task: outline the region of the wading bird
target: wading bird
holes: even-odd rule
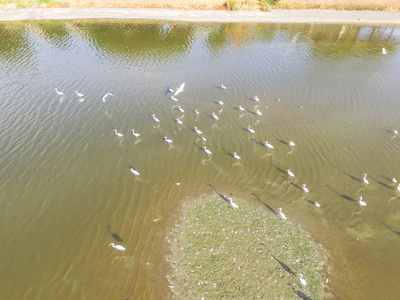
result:
[[[179,112],[180,111],[182,113],[184,113],[184,111],[179,104],[177,108]]]
[[[234,151],[233,156],[236,160],[240,160],[242,158],[238,155],[237,155],[236,151],[235,153]]]
[[[167,143],[171,145],[173,141],[170,139],[168,139],[165,135],[164,139]]]
[[[208,157],[209,156],[213,153],[209,150],[209,148],[208,150],[206,146],[204,146],[203,149],[206,153]]]
[[[267,140],[265,143],[265,146],[269,148],[269,149],[273,149],[274,148]]]
[[[285,220],[287,220],[287,218],[283,212],[282,213],[282,208],[279,208],[279,213],[281,218]]]
[[[290,168],[289,170],[288,168],[287,173],[290,177],[294,177],[296,176],[292,173],[294,172],[291,172]]]
[[[256,132],[251,128],[250,124],[247,129],[247,131],[253,134]]]
[[[139,176],[140,175],[138,171],[131,167],[130,170],[135,176]]]
[[[307,281],[304,279],[303,278],[303,274],[298,274],[300,277],[300,281],[303,286],[306,286],[307,285]]]
[[[116,246],[114,243],[112,243],[108,245],[111,246],[116,249],[122,251],[126,250],[124,249],[126,248],[122,246],[117,244]]]
[[[174,96],[177,96],[181,91],[182,93],[185,85],[185,83],[182,83],[179,88],[175,91]]]
[[[387,54],[387,50],[384,48],[382,48],[382,54]]]
[[[257,108],[256,114],[260,116],[262,116],[262,112],[258,109]]]
[[[368,204],[362,200],[363,198],[361,195],[359,201],[360,206],[365,206]]]
[[[170,99],[176,102],[179,100],[173,96],[171,96]]]
[[[218,101],[217,103],[222,106],[225,104],[221,101]]]
[[[244,109],[240,104],[238,108],[240,111],[244,111]]]
[[[315,206],[318,207],[320,207],[320,204],[317,202],[315,202]]]
[[[257,95],[256,97],[255,95],[254,100],[254,101],[259,102],[260,101]]]
[[[194,131],[199,135],[202,135],[203,134],[202,131],[198,130],[198,128],[196,127],[194,127]]]
[[[113,130],[115,134],[119,137],[123,137],[123,134],[120,133],[116,130],[118,129],[115,129]]]
[[[363,182],[366,184],[369,184],[369,181],[366,179],[367,175],[368,174],[364,174]]]
[[[290,147],[294,147],[295,145],[296,144],[292,141],[289,141],[289,145]]]
[[[230,204],[233,209],[238,209],[238,205],[237,204],[233,202],[232,198],[226,198],[229,200]]]
[[[155,120],[155,122],[159,123],[160,122],[159,119],[155,117],[155,114],[152,115],[153,120]]]
[[[134,129],[131,129],[132,134],[137,138],[140,137],[140,134],[134,131]]]
[[[227,87],[225,85],[221,84],[220,87],[222,89],[227,89]]]
[[[304,192],[309,193],[309,191],[307,187],[306,188],[306,184],[303,184],[302,187],[304,191]]]
[[[199,115],[199,112],[196,108],[194,111],[195,114]]]
[[[77,96],[82,98],[83,96],[84,98],[84,94],[78,93],[78,91],[75,91],[75,92]]]
[[[109,96],[113,96],[113,94],[109,93],[105,94],[102,98],[102,101],[105,102],[107,97]]]
[[[212,116],[215,120],[219,120],[218,116],[217,116],[213,111]]]
[[[175,121],[176,121],[176,123],[180,124],[178,125],[183,125],[183,123],[178,117]]]
[[[60,91],[59,92],[57,88],[55,88],[56,93],[61,96],[65,94],[64,93]]]

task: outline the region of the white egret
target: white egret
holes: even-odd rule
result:
[[[227,89],[227,87],[225,85],[221,84],[220,87],[222,89]]]
[[[394,136],[393,134],[392,139],[395,138],[398,133],[399,132],[395,129],[394,131],[393,129],[393,132]]]
[[[259,102],[260,101],[257,95],[256,97],[255,95],[254,100],[254,101]]]
[[[208,150],[206,146],[204,146],[203,149],[206,153],[208,157],[209,156],[213,153],[209,150],[209,148]]]
[[[205,141],[206,143],[206,138],[205,137],[201,137],[204,143]]]
[[[320,204],[317,202],[315,202],[315,206],[318,207],[320,207]]]
[[[131,167],[130,170],[135,176],[139,176],[140,175],[138,171]]]
[[[387,54],[387,50],[384,48],[382,48],[382,54]]]
[[[235,203],[234,203],[232,198],[226,198],[229,200],[230,204],[233,209],[238,209],[238,205]]]
[[[400,183],[397,187],[397,191],[400,192]]]
[[[185,85],[185,83],[182,83],[179,88],[175,91],[174,96],[177,96],[181,91],[182,93]]]
[[[365,206],[368,204],[362,200],[363,198],[361,195],[359,201],[360,206]]]
[[[115,134],[119,137],[123,137],[123,134],[120,133],[116,130],[118,129],[115,129],[113,130]]]
[[[180,124],[178,125],[183,125],[183,123],[178,117],[175,121],[176,121],[176,123]]]
[[[368,174],[364,174],[363,182],[366,184],[369,184],[369,181],[366,179],[367,175]]]
[[[260,116],[262,116],[262,112],[258,109],[257,108],[256,114]]]
[[[302,190],[303,188],[304,192],[309,193],[309,191],[307,187],[306,188],[306,184],[302,184]]]
[[[108,245],[111,246],[116,249],[122,251],[126,250],[124,249],[126,248],[122,246],[117,244],[116,246],[114,243],[112,243]]]
[[[233,156],[236,160],[240,160],[242,158],[235,152],[234,151]]]
[[[303,278],[303,274],[298,274],[300,277],[300,281],[303,286],[306,286],[307,285],[307,281],[304,279]]]
[[[285,220],[287,220],[287,218],[283,212],[282,213],[282,208],[279,208],[279,213],[281,218]]]
[[[115,96],[113,94],[109,93],[106,94],[102,97],[102,101],[105,102],[107,97],[110,96]]]
[[[179,112],[180,111],[182,113],[184,113],[184,111],[179,104],[177,108]]]
[[[397,182],[396,178],[392,178],[392,182],[394,183],[398,183]]]
[[[56,93],[61,96],[65,94],[64,93],[60,91],[59,92],[57,88],[55,88]]]
[[[238,108],[240,111],[244,111],[245,110],[240,104]]]
[[[250,124],[247,129],[247,131],[253,134],[256,132],[251,128]]]
[[[155,117],[155,114],[153,114],[152,117],[158,124],[160,122],[159,119]]]
[[[170,99],[176,102],[179,100],[173,96],[171,96]]]
[[[295,177],[294,173],[290,171],[292,170],[289,169],[288,168],[287,173],[290,177]]]
[[[172,144],[173,141],[170,139],[168,139],[165,135],[164,139],[168,144]]]
[[[269,149],[273,149],[274,148],[267,140],[265,143],[265,146],[269,148]]]
[[[213,111],[212,116],[215,120],[219,120],[218,116],[217,116]]]
[[[134,131],[134,129],[131,129],[132,134],[137,138],[140,137],[140,134]]]
[[[292,141],[289,141],[289,146],[294,147],[295,145],[296,144]]]
[[[84,98],[84,94],[78,93],[78,91],[75,91],[76,95],[82,98],[83,96]]]
[[[194,111],[195,114],[199,115],[199,112],[196,108]]]
[[[222,106],[225,104],[221,101],[218,101],[217,103]]]
[[[202,131],[198,130],[198,128],[196,127],[194,127],[194,131],[199,135],[202,135],[203,134]]]

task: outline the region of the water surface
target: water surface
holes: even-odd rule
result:
[[[330,288],[341,299],[394,299],[400,292],[398,284],[400,237],[400,197],[391,181],[393,177],[400,179],[400,138],[392,133],[399,127],[400,30],[396,28],[325,25],[203,24],[131,22],[25,22],[0,24],[0,105],[1,231],[0,299],[167,299],[171,297],[165,274],[170,270],[165,258],[168,248],[166,237],[179,213],[183,202],[211,192],[210,184],[223,193],[258,203],[252,192],[274,209],[281,207],[288,218],[310,232],[310,236],[328,250]],[[170,99],[167,87],[175,88],[186,83],[177,103]],[[116,234],[127,251],[123,253],[107,245],[115,241]],[[192,129],[197,126],[208,140],[204,143]],[[291,183],[287,181],[287,168],[297,175]],[[205,144],[213,152],[209,160],[202,148]],[[267,139],[275,148],[270,153],[263,145]],[[142,135],[140,139],[135,139],[129,131],[133,128]],[[361,195],[368,206],[360,208],[357,201]],[[236,151],[242,158],[238,164],[231,156]],[[369,185],[363,186],[363,173],[368,173]],[[311,190],[306,196],[301,189],[303,182]],[[161,120],[158,127],[151,117],[153,113]],[[141,173],[137,178],[130,171],[131,166]],[[164,140],[164,135],[173,140],[171,148]],[[254,136],[245,130],[249,125],[255,130]],[[114,129],[125,135],[122,139],[114,135]],[[57,96],[54,88],[64,92],[64,97]],[[176,103],[186,110],[183,114],[176,109]],[[209,115],[214,112],[220,117],[218,122]],[[84,100],[75,95],[75,90],[85,95]],[[113,93],[103,103],[102,95]],[[176,123],[176,118],[182,118],[183,127]],[[287,144],[293,140],[296,145],[293,149]],[[313,204],[316,200],[322,205],[318,209]],[[225,90],[218,88],[222,83],[229,88]],[[246,110],[242,113],[236,108],[240,105]],[[256,94],[261,102],[253,101]],[[263,116],[255,115],[258,108]]]

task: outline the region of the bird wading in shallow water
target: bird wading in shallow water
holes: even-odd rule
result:
[[[126,248],[122,246],[117,244],[112,243],[108,245],[111,246],[116,249],[120,251],[125,251]]]
[[[113,130],[115,134],[119,137],[123,137],[123,134],[120,133],[116,130],[118,129],[115,129]]]

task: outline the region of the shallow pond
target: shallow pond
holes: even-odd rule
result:
[[[1,299],[167,299],[171,297],[166,276],[170,269],[164,255],[169,252],[166,237],[180,213],[183,202],[214,192],[209,183],[221,193],[245,199],[255,204],[260,200],[275,210],[281,207],[288,218],[309,232],[311,237],[328,251],[330,288],[341,299],[396,299],[399,293],[400,199],[392,178],[400,179],[400,138],[394,131],[400,129],[400,73],[400,28],[368,27],[333,25],[200,24],[137,22],[71,22],[24,22],[0,24],[0,150],[1,158],[0,213]],[[184,89],[173,102],[168,87],[176,90],[184,82]],[[114,241],[127,249],[123,253],[108,245]],[[200,139],[193,127],[202,131],[206,141]],[[291,180],[286,173],[289,168],[296,175]],[[301,184],[306,184],[310,192],[305,195]],[[209,158],[204,150],[204,145],[213,153]],[[141,134],[140,138],[133,137],[131,129]],[[233,158],[234,151],[242,158],[238,162]],[[275,147],[271,150],[264,146],[266,141]],[[139,177],[130,172],[130,168],[138,170]],[[361,196],[368,206],[359,206]],[[151,118],[152,113],[161,121],[157,123]],[[363,182],[363,174],[367,174],[368,185]],[[59,97],[54,88],[65,93]],[[163,137],[173,140],[170,146]],[[124,135],[118,137],[113,129]]]

